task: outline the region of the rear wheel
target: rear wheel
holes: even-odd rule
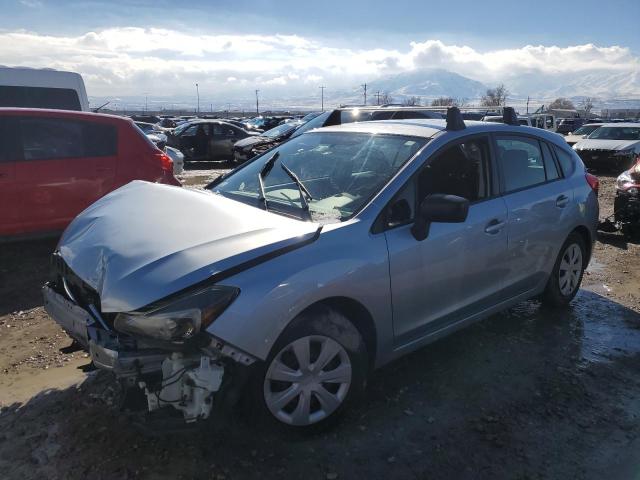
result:
[[[265,363],[256,371],[252,382],[251,397],[260,399],[255,412],[269,423],[300,430],[308,430],[331,424],[364,389],[367,371],[367,352],[363,341],[357,329],[341,314],[325,307],[319,307],[300,315],[282,334]]]
[[[567,239],[561,248],[560,253],[556,261],[542,298],[544,303],[551,306],[565,306],[574,298],[579,289],[586,265],[586,247],[583,238],[578,234],[574,232]]]

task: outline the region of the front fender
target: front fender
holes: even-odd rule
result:
[[[384,235],[371,235],[362,222],[354,222],[349,225],[324,230],[317,241],[299,249],[289,252],[225,279],[222,283],[240,288],[241,293],[225,312],[212,323],[207,330],[211,334],[261,359],[266,359],[273,345],[286,327],[296,316],[308,307],[329,297],[346,297],[361,303],[372,315],[377,334],[377,351],[379,355],[392,347],[393,332],[387,247]]]

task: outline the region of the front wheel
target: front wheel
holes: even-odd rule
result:
[[[576,233],[571,233],[561,248],[561,249],[546,287],[542,299],[545,304],[558,307],[567,305],[575,296],[579,289],[586,265],[587,256],[585,243],[582,237]]]
[[[265,362],[254,375],[251,396],[260,399],[255,412],[270,423],[300,430],[307,430],[331,424],[364,389],[367,371],[367,352],[361,336],[351,322],[339,313],[325,307],[319,307],[298,317],[283,333]]]

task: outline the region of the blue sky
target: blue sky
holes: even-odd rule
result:
[[[247,96],[257,86],[273,95],[305,93],[323,83],[331,90],[354,88],[364,81],[424,68],[443,68],[489,84],[506,81],[515,74],[564,78],[595,72],[632,79],[621,88],[625,95],[640,93],[640,28],[640,0],[522,1],[472,0],[446,1],[316,1],[262,0],[192,1],[167,0],[100,1],[0,0],[0,64],[66,69],[81,72],[93,95],[141,95],[143,90],[166,96],[192,95],[193,85],[199,81],[202,93],[210,98]]]
[[[120,1],[0,0],[3,14],[0,18],[0,28],[10,30],[20,28],[48,34],[78,34],[90,30],[119,26],[161,27],[198,32],[295,34],[322,38],[329,44],[350,41],[361,47],[380,46],[399,46],[411,40],[437,38],[448,43],[455,42],[473,43],[475,48],[486,49],[536,44],[565,46],[586,43],[604,45],[626,45],[637,54],[640,50],[640,32],[637,25],[640,14],[640,0],[527,1],[466,0],[450,1],[344,1],[328,0],[318,1],[262,0],[206,1],[146,0]]]

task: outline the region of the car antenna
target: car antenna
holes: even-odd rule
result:
[[[460,111],[458,107],[447,107],[446,124],[446,130],[451,131],[457,131],[465,129],[466,127]]]
[[[513,107],[504,107],[503,110],[503,123],[509,125],[519,126],[519,122],[517,116]]]

